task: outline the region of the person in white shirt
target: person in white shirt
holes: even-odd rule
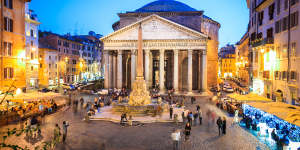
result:
[[[171,137],[173,141],[173,150],[179,150],[179,142],[181,137],[180,132],[180,130],[177,130],[175,128],[171,134]]]

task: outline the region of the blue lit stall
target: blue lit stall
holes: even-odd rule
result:
[[[241,126],[245,127],[254,133],[259,139],[263,138],[263,141],[269,143],[274,143],[270,145],[275,145],[280,146],[287,150],[300,150],[300,126],[299,128],[300,120],[299,121],[300,113],[300,107],[293,106],[288,104],[275,102],[269,103],[260,103],[258,102],[256,103],[243,104],[243,111],[244,115],[241,121]]]

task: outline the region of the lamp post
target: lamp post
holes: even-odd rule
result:
[[[67,71],[67,66],[69,58],[67,57],[65,57],[65,77],[64,77],[66,81]]]

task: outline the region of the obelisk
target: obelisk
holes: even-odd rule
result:
[[[137,75],[132,87],[132,92],[130,93],[129,104],[129,105],[134,106],[143,106],[147,105],[151,103],[151,99],[150,94],[147,88],[146,82],[143,75],[144,74],[143,63],[143,48],[142,31],[142,27],[140,22],[138,32],[138,42],[137,61],[137,65],[136,69],[137,71]]]

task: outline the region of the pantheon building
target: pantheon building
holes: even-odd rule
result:
[[[130,89],[135,79],[136,75],[138,30],[141,25],[142,30],[144,73],[144,77],[149,88],[159,87],[160,91],[164,92],[168,89],[174,89],[179,92],[205,92],[211,86],[217,84],[217,75],[218,67],[217,63],[218,57],[218,33],[220,28],[220,24],[209,17],[205,16],[203,11],[197,10],[183,3],[173,0],[157,0],[146,5],[136,10],[118,14],[120,20],[116,22],[112,25],[114,32],[101,38],[104,45],[103,63],[105,80],[104,83],[105,88],[126,88]]]

